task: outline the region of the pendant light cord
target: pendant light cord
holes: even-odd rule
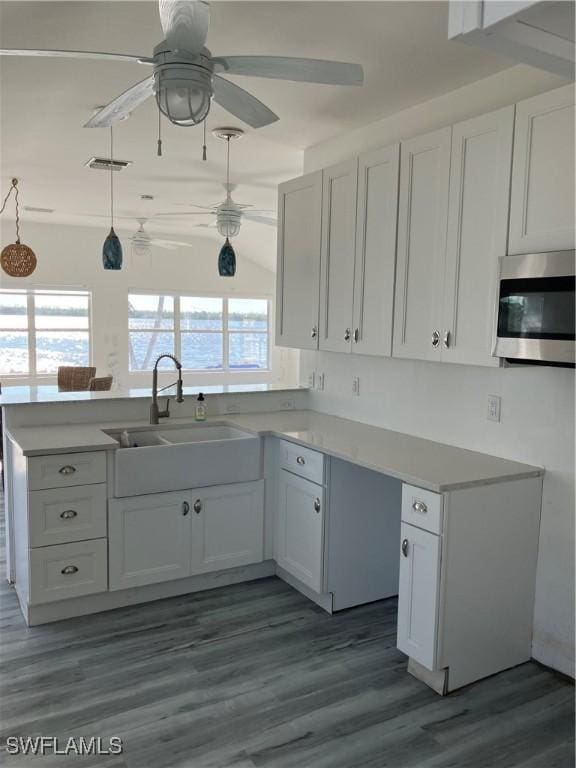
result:
[[[113,161],[114,155],[113,132],[113,128],[111,124],[110,129],[110,157],[111,161],[110,172],[110,190],[111,212],[111,227],[113,230],[114,220],[114,189],[113,178],[114,170]]]
[[[229,135],[226,137],[227,141],[227,194],[230,194],[230,180],[229,182],[230,174],[230,137]]]
[[[12,181],[11,186],[3,201],[2,206],[0,209],[0,214],[4,212],[7,203],[10,196],[14,191],[15,195],[16,223],[16,234],[17,236],[16,243],[20,245],[20,230],[19,207],[18,194],[19,196],[18,187],[18,179],[13,177]]]

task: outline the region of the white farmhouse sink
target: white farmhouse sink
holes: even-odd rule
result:
[[[182,428],[160,427],[156,429],[128,430],[130,447],[116,449],[115,460],[115,497],[121,497],[189,489],[205,486],[251,481],[261,478],[261,446],[259,437],[232,427],[210,424]],[[118,440],[123,429],[118,429],[109,433]]]

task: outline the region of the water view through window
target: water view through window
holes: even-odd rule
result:
[[[151,370],[158,355],[167,352],[176,355],[181,361],[184,369],[197,371],[250,370],[267,370],[269,366],[269,302],[265,299],[202,297],[174,295],[129,294],[130,368],[131,372]],[[161,361],[161,368],[172,368],[170,361]]]
[[[9,290],[0,292],[0,377],[21,376],[30,377],[55,374],[60,365],[88,365],[90,361],[90,294],[86,292],[66,291],[27,291]]]

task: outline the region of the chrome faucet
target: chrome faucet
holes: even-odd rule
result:
[[[164,358],[168,358],[173,361],[178,371],[176,402],[183,403],[183,385],[181,372],[182,368],[180,361],[173,354],[164,353],[159,356],[155,363],[153,371],[152,396],[152,402],[150,406],[150,424],[154,425],[159,424],[159,418],[167,418],[170,416],[169,405],[169,397],[166,402],[166,406],[164,410],[159,410],[158,397],[158,393],[173,386],[174,383],[170,384],[158,389],[158,364]]]

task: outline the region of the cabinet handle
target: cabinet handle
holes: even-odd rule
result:
[[[358,343],[360,335],[359,330],[357,327],[354,331],[353,339],[355,343]]]
[[[78,513],[74,510],[72,509],[69,509],[62,511],[60,515],[60,518],[65,519],[71,519],[76,517]]]
[[[311,330],[311,338],[316,338],[317,336],[318,331],[317,326],[313,326]]]
[[[409,540],[405,539],[402,542],[401,547],[402,553],[404,557],[408,557],[408,541]]]
[[[202,510],[203,507],[201,499],[197,499],[194,503],[193,507],[196,514],[200,514]]]
[[[319,498],[316,498],[314,502],[314,509],[316,513],[319,513],[321,509],[321,502]]]
[[[300,456],[297,456],[296,460],[297,464],[298,464],[302,466],[306,464],[304,457]]]
[[[72,575],[78,572],[79,568],[73,565],[68,565],[61,570],[61,574],[64,575]]]
[[[74,466],[70,465],[65,465],[59,469],[59,473],[62,475],[70,475],[75,473],[76,472],[76,468]]]
[[[450,348],[451,340],[451,335],[450,331],[445,331],[443,339],[443,344],[446,349]]]
[[[438,331],[434,330],[432,334],[431,342],[433,348],[437,348],[439,346],[440,340],[440,335]]]
[[[188,514],[190,510],[190,506],[188,502],[186,501],[185,500],[182,504],[182,515],[184,516],[188,515]]]
[[[351,338],[351,330],[350,328],[346,328],[344,335],[344,340],[347,342],[349,342]]]
[[[427,506],[424,502],[420,501],[414,501],[412,505],[413,510],[418,513],[421,514],[426,514],[427,512]]]

